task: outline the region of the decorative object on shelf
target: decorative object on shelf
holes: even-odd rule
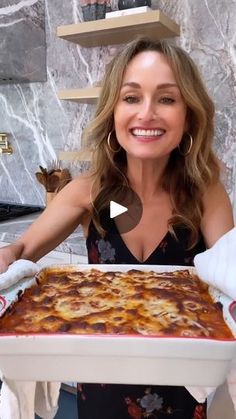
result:
[[[111,11],[111,7],[110,0],[97,0],[97,2],[94,0],[80,0],[82,11],[84,21],[91,21],[95,20],[104,19],[106,14],[106,13]]]
[[[50,170],[49,171],[41,166],[39,166],[40,170],[40,172],[36,172],[35,174],[38,181],[45,187],[46,193],[46,205],[48,205],[54,197],[66,184],[70,182],[72,178],[68,169],[60,169],[58,168]]]
[[[138,7],[133,7],[131,8],[118,10],[107,13],[106,14],[105,18],[111,18],[136,14],[145,13],[152,11],[152,9],[148,6],[140,6]]]
[[[151,0],[118,0],[118,6],[119,10],[134,8],[145,6],[147,6],[151,8]]]
[[[9,145],[8,134],[4,133],[0,133],[0,154],[12,154],[13,152],[13,150],[10,144]]]

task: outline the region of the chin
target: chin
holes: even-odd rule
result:
[[[155,160],[159,158],[161,157],[158,155],[153,155],[155,154],[148,152],[150,153],[145,152],[141,152],[139,153],[128,153],[128,155],[132,158],[143,160]]]

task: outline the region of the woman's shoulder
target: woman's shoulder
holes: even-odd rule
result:
[[[79,187],[81,190],[81,188],[84,189],[90,188],[91,189],[94,182],[93,177],[91,172],[86,172],[76,177],[70,182],[73,188]]]
[[[201,230],[202,230],[207,246],[211,247],[220,237],[232,228],[234,224],[232,206],[229,197],[223,184],[219,181],[218,181],[206,189],[203,196],[203,213]]]
[[[218,181],[206,188],[203,195],[203,200],[204,210],[206,210],[210,207],[214,207],[216,204],[220,206],[225,206],[231,207],[231,205],[229,197],[225,188],[222,182]]]
[[[62,191],[62,195],[63,201],[67,201],[70,205],[84,207],[85,209],[89,209],[91,205],[91,193],[94,181],[92,176],[90,172],[85,173],[80,175],[75,178],[64,187]]]

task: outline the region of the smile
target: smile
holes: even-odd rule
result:
[[[165,133],[165,130],[161,129],[132,129],[131,132],[134,136],[139,137],[159,137]]]

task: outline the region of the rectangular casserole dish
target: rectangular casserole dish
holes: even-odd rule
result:
[[[218,386],[225,380],[232,360],[236,355],[236,328],[234,318],[235,305],[233,301],[215,289],[209,288],[210,293],[215,301],[220,301],[223,306],[223,316],[234,336],[232,339],[226,339],[171,337],[151,337],[139,335],[74,335],[70,334],[0,335],[0,369],[6,378],[19,380],[56,381],[71,381],[101,383],[113,383],[200,386]],[[120,271],[125,272],[131,269],[136,269],[144,271],[169,272],[177,270],[188,269],[191,273],[195,273],[195,269],[191,267],[144,265],[62,265],[49,267],[58,271],[67,269],[82,271],[90,269],[97,269],[103,271]],[[48,268],[44,268],[38,275],[44,275]],[[14,290],[10,291],[13,299]]]

